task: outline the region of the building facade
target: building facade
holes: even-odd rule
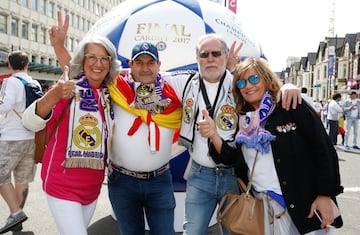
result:
[[[6,65],[7,56],[9,52],[20,49],[28,53],[30,57],[29,74],[35,79],[41,81],[42,85],[49,84],[57,80],[62,72],[59,66],[49,39],[48,29],[53,25],[57,25],[57,12],[60,11],[64,17],[67,13],[70,17],[70,23],[66,45],[71,54],[78,43],[95,22],[108,11],[125,0],[28,0],[2,0],[0,7],[0,75],[8,73],[9,71]]]
[[[330,99],[333,94],[338,92],[343,93],[348,93],[355,90],[360,93],[359,89],[360,87],[360,33],[350,33],[342,37],[326,37],[324,41],[319,42],[317,52],[310,52],[306,57],[302,57],[293,63],[280,74],[288,74],[288,81],[299,86],[304,86],[308,88],[309,95],[315,100],[318,99],[324,101]]]

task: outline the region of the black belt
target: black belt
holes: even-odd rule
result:
[[[233,166],[222,166],[220,165],[213,168],[209,167],[206,167],[201,165],[193,160],[192,163],[195,168],[207,171],[214,172],[214,170],[216,174],[221,176],[226,172],[233,174],[235,174],[235,170]]]
[[[138,172],[129,170],[125,168],[119,166],[111,162],[110,165],[112,169],[126,175],[140,179],[150,179],[162,174],[168,170],[169,168],[169,164],[166,164],[159,168],[153,171],[147,172]]]

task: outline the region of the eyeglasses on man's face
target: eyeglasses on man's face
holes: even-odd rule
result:
[[[210,53],[213,57],[217,57],[216,58],[221,56],[222,54],[222,52],[220,51],[210,51],[212,52],[207,51],[203,51],[199,53],[199,57],[202,58],[208,58],[208,57]]]
[[[254,85],[258,83],[259,83],[260,79],[260,77],[256,74],[252,75],[250,75],[247,80],[244,79],[239,79],[236,83],[237,88],[241,89],[246,87],[246,85],[247,81],[251,84]]]
[[[98,56],[94,54],[85,54],[84,56],[85,56],[87,60],[90,64],[94,64],[99,60],[103,65],[107,65],[109,64],[111,60],[111,56]]]

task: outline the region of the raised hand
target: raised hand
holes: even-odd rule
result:
[[[43,118],[46,118],[51,112],[53,108],[60,99],[70,99],[74,94],[75,87],[75,83],[73,80],[69,80],[68,75],[69,68],[66,65],[63,70],[64,72],[56,84],[47,91],[43,97],[37,100],[36,111],[35,109],[36,114]]]
[[[69,63],[71,59],[71,55],[70,54],[65,47],[65,40],[67,35],[67,31],[69,26],[69,15],[65,15],[65,19],[64,23],[63,20],[62,15],[60,11],[57,12],[58,21],[58,25],[54,25],[50,27],[49,32],[50,40],[53,47],[59,63],[63,71],[65,66]]]
[[[226,68],[231,72],[233,72],[236,68],[237,64],[239,64],[241,60],[240,56],[238,56],[239,52],[241,49],[243,45],[242,41],[235,49],[236,41],[234,41],[231,46],[229,52],[227,56],[227,63]]]
[[[54,25],[50,27],[49,32],[49,33],[51,44],[54,47],[59,46],[63,46],[65,42],[66,37],[69,25],[69,15],[67,15],[66,14],[64,24],[63,22],[62,15],[60,11],[58,11],[57,14],[58,21],[58,25]]]
[[[69,69],[68,66],[65,66],[62,75],[58,81],[55,87],[56,91],[57,94],[60,99],[68,99],[75,95],[75,83],[73,80],[69,80],[68,73]]]
[[[209,115],[207,110],[203,109],[201,111],[204,118],[205,119],[201,120],[197,123],[197,129],[201,135],[201,136],[205,138],[209,138],[211,142],[215,148],[218,153],[220,153],[221,152],[222,140],[218,133],[216,128],[215,123],[211,117]]]
[[[200,112],[202,112],[204,119],[199,121],[197,124],[197,128],[202,137],[209,138],[213,138],[216,133],[215,125],[213,120],[209,115],[207,110],[204,109]]]

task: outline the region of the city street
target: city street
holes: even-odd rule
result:
[[[337,147],[339,156],[339,163],[341,172],[342,184],[345,188],[344,193],[338,197],[338,201],[342,214],[344,222],[343,228],[335,230],[334,235],[356,235],[360,234],[360,225],[359,221],[360,211],[360,153],[346,152]],[[48,208],[45,196],[41,189],[40,170],[41,165],[38,165],[37,175],[34,183],[31,184],[28,200],[25,207],[25,212],[29,218],[23,225],[23,231],[14,233],[10,232],[4,234],[8,235],[12,234],[23,235],[57,235],[55,224]],[[116,228],[109,218],[103,219],[107,217],[111,214],[110,204],[108,200],[107,191],[107,186],[104,184],[100,198],[99,197],[97,208],[91,224],[98,222],[96,226],[101,226],[101,233],[89,232],[89,235],[108,235],[115,234]],[[5,223],[5,221],[9,214],[8,209],[3,199],[0,197],[0,226],[2,227]]]

